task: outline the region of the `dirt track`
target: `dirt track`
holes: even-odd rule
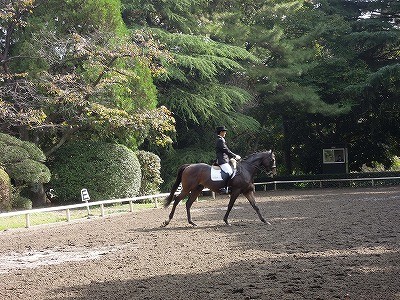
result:
[[[260,222],[245,198],[239,198],[230,216],[231,227],[225,226],[222,220],[228,200],[220,195],[216,200],[194,203],[191,215],[199,227],[194,228],[186,224],[185,206],[179,206],[173,220],[167,228],[158,227],[167,217],[169,210],[153,209],[136,213],[26,229],[0,232],[0,299],[92,300],[97,299],[367,299],[400,299],[400,187],[395,188],[292,191],[257,193],[258,204],[263,214],[273,225],[269,226]]]

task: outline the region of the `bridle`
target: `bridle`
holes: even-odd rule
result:
[[[270,160],[272,163],[273,161],[270,172],[269,170],[268,172],[266,168],[262,162],[260,167],[259,164],[255,164],[253,163],[249,165],[253,167],[257,170],[261,172],[264,172],[268,175],[266,176],[270,176],[274,173],[273,169],[277,167],[276,166],[275,160],[272,156],[273,154],[271,151],[271,160]]]

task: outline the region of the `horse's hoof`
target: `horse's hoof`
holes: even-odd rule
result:
[[[196,226],[198,225],[193,222],[189,222],[189,224],[190,224],[194,227],[198,227]]]
[[[271,223],[265,220],[262,221],[267,225],[273,225]]]
[[[167,226],[169,223],[168,221],[165,221],[161,224],[160,228],[161,226],[162,228]]]

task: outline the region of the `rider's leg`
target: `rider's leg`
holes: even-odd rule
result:
[[[228,186],[231,178],[233,174],[233,172],[232,168],[229,163],[225,163],[225,164],[220,165],[221,169],[226,173],[228,173],[229,176],[225,183],[225,187],[220,189],[220,192],[225,194],[229,194],[229,190]]]

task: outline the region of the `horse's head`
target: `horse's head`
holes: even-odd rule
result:
[[[277,174],[276,170],[276,166],[275,155],[273,151],[272,150],[268,150],[270,151],[263,152],[262,164],[267,171],[272,173],[272,175],[276,175]]]

